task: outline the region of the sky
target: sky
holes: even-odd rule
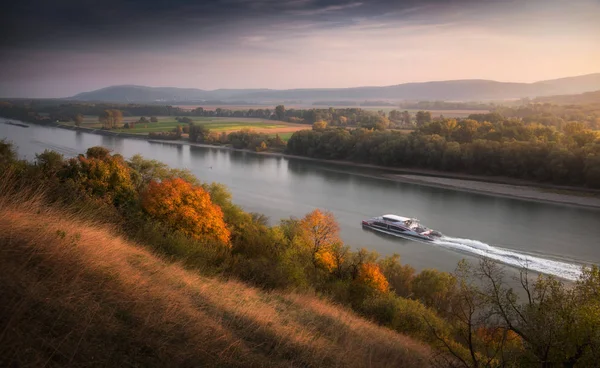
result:
[[[528,82],[600,72],[600,0],[221,0],[203,1],[181,0],[11,0],[0,13],[0,97],[63,97],[112,85],[130,84],[208,89],[229,88],[323,88],[391,85],[410,82],[459,79],[486,79],[515,82]]]

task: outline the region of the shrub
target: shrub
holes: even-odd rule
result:
[[[399,297],[391,293],[386,293],[375,297],[366,299],[360,307],[361,313],[399,332],[406,333],[412,336],[416,336],[426,341],[435,341],[435,337],[433,331],[443,335],[449,333],[450,329],[449,325],[434,312],[419,302],[412,300]]]

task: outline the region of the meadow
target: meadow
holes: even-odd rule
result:
[[[258,119],[254,118],[233,118],[211,117],[190,117],[195,124],[202,125],[214,132],[226,132],[228,133],[245,129],[251,129],[257,132],[272,135],[279,134],[283,140],[289,139],[294,132],[300,130],[310,128],[309,126],[302,124],[293,124],[279,121]],[[186,123],[177,122],[173,116],[157,116],[158,122],[138,123],[140,116],[123,117],[123,123],[135,123],[135,128],[126,128],[116,129],[113,131],[135,134],[147,134],[153,132],[172,132],[178,125],[184,127]],[[88,128],[101,128],[102,124],[98,121],[98,116],[85,116],[81,126]],[[71,121],[68,125],[74,125]]]

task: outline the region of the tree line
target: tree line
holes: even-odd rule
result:
[[[287,152],[296,155],[327,159],[347,160],[394,167],[414,167],[466,173],[512,177],[558,184],[566,184],[600,188],[600,136],[598,132],[587,128],[584,123],[576,122],[565,123],[561,129],[540,124],[528,124],[518,119],[506,119],[494,113],[484,116],[474,115],[467,119],[448,119],[436,120],[423,125],[410,134],[387,130],[381,131],[360,128],[351,130],[339,128],[305,130],[294,133],[287,143]]]
[[[18,160],[10,144],[0,140],[0,168],[3,190],[44,197],[50,203],[59,203],[81,211],[93,211],[94,217],[112,224],[126,237],[153,250],[168,259],[179,262],[206,275],[236,278],[265,289],[283,289],[320,294],[390,328],[429,343],[434,350],[433,365],[460,367],[592,366],[600,359],[600,270],[595,266],[583,269],[582,277],[573,285],[566,285],[555,277],[529,275],[526,269],[521,270],[519,281],[525,297],[521,298],[507,283],[502,267],[486,259],[475,265],[462,261],[453,274],[426,269],[418,273],[395,255],[383,258],[365,249],[351,251],[340,238],[339,227],[332,213],[317,209],[300,218],[284,219],[271,227],[264,216],[246,212],[231,202],[231,195],[223,185],[201,182],[186,170],[172,169],[162,163],[136,156],[128,160],[101,147],[89,148],[85,155],[69,158],[52,151],[44,151],[31,162]]]

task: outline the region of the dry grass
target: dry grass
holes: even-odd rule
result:
[[[31,200],[21,204],[10,201],[6,196],[0,197],[0,343],[0,366],[242,366],[246,367],[289,366],[328,366],[351,367],[388,366],[419,367],[428,365],[430,351],[427,346],[362,319],[348,311],[308,295],[263,292],[238,282],[203,277],[183,269],[180,265],[167,263],[142,248],[119,237],[108,227],[66,212],[40,205],[41,201]]]

